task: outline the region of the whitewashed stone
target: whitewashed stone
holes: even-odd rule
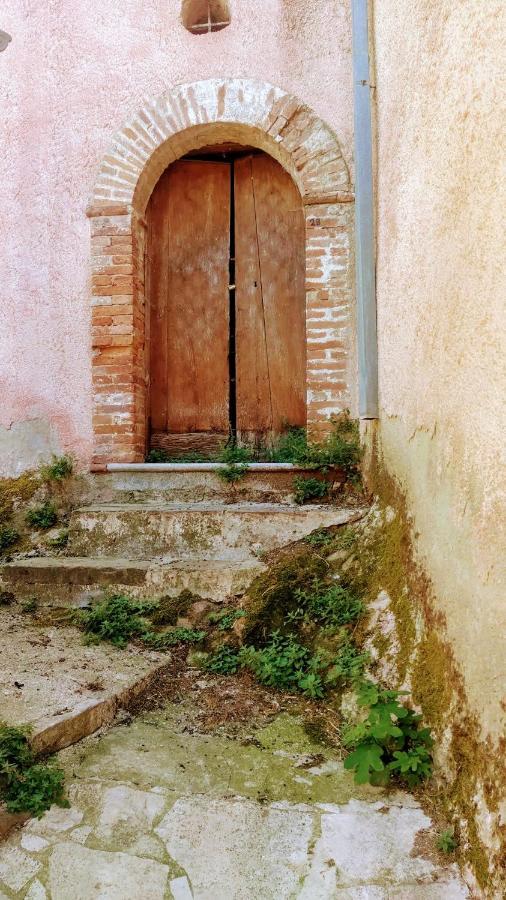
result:
[[[55,846],[51,855],[49,867],[49,889],[52,900],[127,900],[162,900],[165,894],[169,870],[167,866],[154,861],[131,856],[121,852],[108,852],[86,848],[74,843],[62,843]]]
[[[24,900],[46,900],[47,894],[45,889],[41,882],[36,878],[35,881],[31,884],[29,889],[25,896]]]
[[[37,872],[40,867],[40,863],[28,856],[16,847],[9,845],[0,848],[0,879],[7,887],[16,892],[21,890]]]
[[[154,819],[161,814],[165,806],[165,801],[164,797],[154,793],[141,791],[123,785],[119,785],[106,790],[103,800],[98,827],[96,831],[98,837],[109,838],[118,826],[125,826],[132,831],[132,836],[140,832],[150,830],[153,824]]]
[[[313,831],[314,816],[299,809],[264,807],[248,800],[212,800],[202,796],[178,800],[155,830],[165,842],[168,852],[189,875],[195,900],[208,900],[215,897],[221,900],[236,900],[240,898],[279,898],[291,897],[307,870],[308,850]]]
[[[80,844],[84,844],[92,831],[93,830],[91,826],[80,826],[71,832],[68,837],[73,841]]]
[[[40,834],[62,833],[80,824],[83,818],[83,812],[75,807],[67,809],[56,806],[52,806],[44,815],[41,819],[34,819],[26,826],[27,830]]]
[[[193,900],[193,895],[187,878],[184,876],[171,880],[170,884],[173,900]]]
[[[49,842],[40,836],[28,833],[23,833],[20,842],[23,849],[30,852],[40,852],[49,846]]]

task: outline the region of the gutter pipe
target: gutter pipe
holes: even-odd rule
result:
[[[358,351],[359,385],[359,414],[362,419],[378,419],[378,362],[375,258],[371,109],[369,59],[368,14],[368,0],[352,0],[353,85],[354,93],[354,133],[355,177],[355,225]]]

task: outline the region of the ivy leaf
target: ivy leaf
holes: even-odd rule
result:
[[[364,784],[370,782],[372,773],[383,771],[385,767],[382,761],[383,748],[375,743],[364,743],[348,756],[344,763],[344,768],[356,770],[354,778],[356,784]]]

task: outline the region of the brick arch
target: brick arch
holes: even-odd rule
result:
[[[111,461],[141,462],[146,450],[147,362],[145,355],[146,302],[144,280],[145,209],[154,187],[167,166],[191,150],[224,140],[256,146],[273,156],[289,172],[300,190],[306,216],[306,270],[308,425],[314,430],[323,426],[329,415],[354,404],[354,353],[351,345],[352,321],[351,255],[353,222],[349,176],[336,136],[320,118],[298,99],[273,85],[242,79],[218,79],[181,85],[145,105],[128,124],[117,133],[101,164],[88,214],[91,220],[92,250],[92,348],[94,464],[99,466]]]

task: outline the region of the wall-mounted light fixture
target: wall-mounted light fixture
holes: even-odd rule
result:
[[[6,32],[0,30],[0,52],[5,50],[12,39],[10,35]]]

